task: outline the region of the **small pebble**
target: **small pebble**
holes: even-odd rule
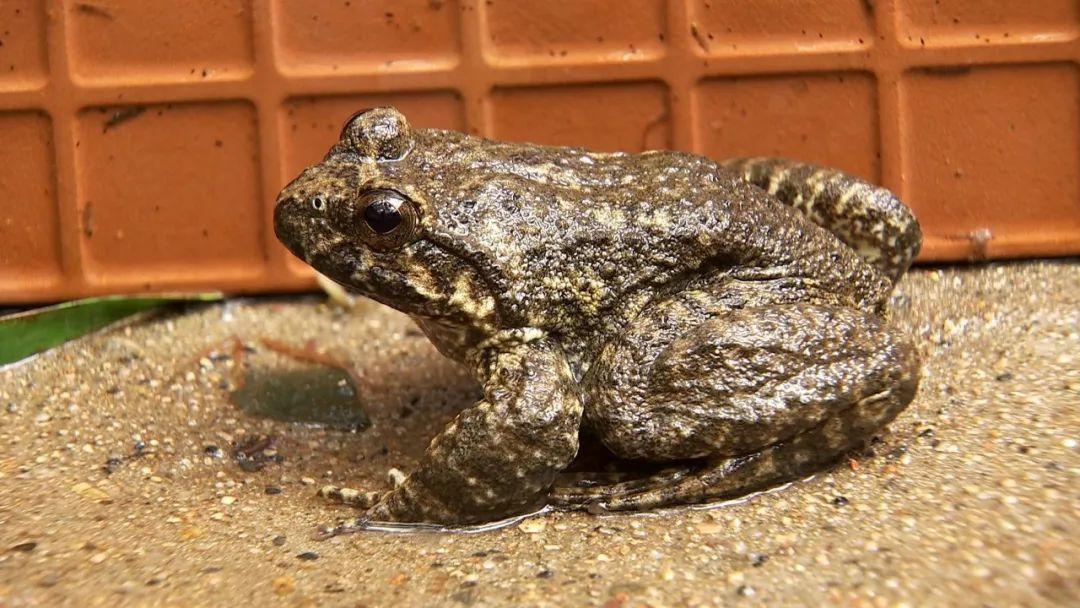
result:
[[[726,528],[723,524],[712,522],[703,522],[696,525],[697,530],[704,534],[716,534],[724,532]]]
[[[264,490],[265,494],[270,495],[278,495],[282,493],[282,488],[275,486],[267,486]]]
[[[100,502],[105,501],[109,499],[109,495],[105,492],[85,482],[81,482],[72,486],[71,490],[75,493],[89,500]]]
[[[296,555],[297,558],[303,561],[313,561],[319,559],[320,556],[317,553],[308,551],[310,552],[303,552]]]
[[[286,536],[279,535],[272,538],[272,544],[276,546],[283,546],[286,542]]]
[[[180,536],[182,540],[192,540],[200,537],[203,533],[201,529],[195,526],[191,526],[184,529],[180,532]]]
[[[296,584],[294,579],[288,576],[280,576],[272,580],[272,587],[276,595],[287,595],[295,591]]]
[[[58,584],[60,580],[59,574],[52,573],[48,573],[43,576],[39,579],[38,584],[43,587],[52,587]]]
[[[843,496],[837,496],[832,500],[832,504],[839,507],[845,506],[849,504],[849,500]]]
[[[135,591],[137,587],[137,583],[130,581],[123,581],[118,588],[118,592],[124,594],[129,594]]]
[[[542,518],[532,518],[521,522],[518,526],[519,530],[527,534],[538,534],[544,531],[547,526],[547,521]]]

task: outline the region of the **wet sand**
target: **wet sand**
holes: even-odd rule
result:
[[[348,313],[316,297],[238,300],[156,317],[75,341],[0,375],[0,606],[483,606],[508,604],[546,606],[881,605],[1039,606],[1080,604],[1080,483],[1080,263],[1068,261],[917,270],[903,280],[894,299],[894,318],[915,335],[924,359],[924,378],[916,400],[867,451],[804,483],[723,508],[630,515],[546,514],[500,530],[477,534],[365,533],[316,541],[316,526],[351,516],[350,510],[315,498],[317,487],[331,483],[366,489],[387,488],[389,468],[409,471],[431,436],[479,391],[463,370],[439,356],[405,317],[371,303]],[[234,408],[228,397],[239,364],[285,369],[298,363],[266,347],[264,337],[302,348],[309,344],[355,367],[360,398],[374,425],[353,433],[257,418]],[[234,458],[236,444],[249,459]]]

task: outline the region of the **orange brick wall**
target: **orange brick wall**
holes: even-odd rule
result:
[[[512,0],[1,0],[0,5],[0,302],[45,301],[106,292],[210,288],[247,292],[310,288],[310,274],[275,242],[269,221],[274,195],[298,170],[321,157],[348,115],[364,106],[397,105],[417,125],[449,127],[499,138],[631,150],[672,146],[719,158],[738,155],[787,155],[847,169],[897,190],[915,209],[927,235],[922,260],[1080,254],[1080,4],[1075,0]]]

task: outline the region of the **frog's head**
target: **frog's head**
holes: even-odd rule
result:
[[[275,233],[288,249],[323,274],[357,292],[412,315],[472,326],[490,322],[495,312],[493,298],[472,267],[434,242],[431,227],[435,217],[417,180],[405,161],[415,144],[415,136],[403,115],[391,108],[376,108],[357,113],[345,124],[339,141],[322,162],[306,169],[279,193],[274,214]]]

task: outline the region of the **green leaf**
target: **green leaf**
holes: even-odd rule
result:
[[[201,302],[222,300],[223,294],[216,292],[189,294],[159,294],[128,296],[108,296],[84,299],[17,313],[0,317],[0,366],[15,362],[106,326],[131,315],[177,302]]]

